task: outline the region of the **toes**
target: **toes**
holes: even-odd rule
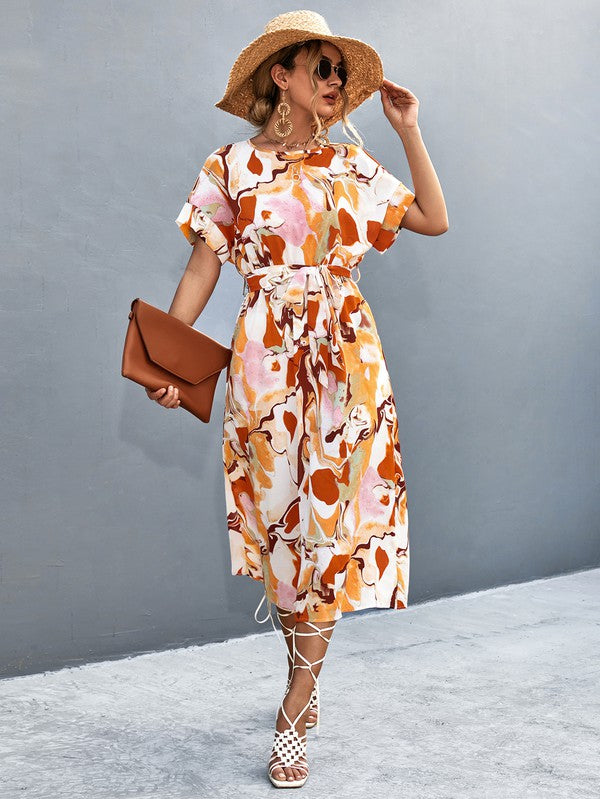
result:
[[[276,780],[285,781],[292,781],[300,779],[306,776],[306,770],[302,768],[291,767],[278,767],[272,770],[273,775]]]
[[[283,768],[279,768],[274,770],[274,775],[275,779],[279,780],[283,780],[290,781],[301,779],[305,774],[302,770],[292,767],[287,767]]]

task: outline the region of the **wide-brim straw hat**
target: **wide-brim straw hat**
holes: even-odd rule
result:
[[[345,90],[349,101],[348,112],[352,111],[379,89],[383,81],[383,66],[379,55],[374,48],[359,39],[343,36],[333,35],[325,19],[321,14],[308,10],[298,10],[278,15],[267,23],[263,33],[242,50],[232,67],[224,95],[214,106],[218,108],[247,120],[250,108],[255,98],[252,82],[252,75],[260,64],[267,58],[282,48],[305,40],[316,39],[326,40],[339,48],[343,55],[348,74]],[[323,121],[328,128],[341,119],[341,100],[338,100],[334,113]]]

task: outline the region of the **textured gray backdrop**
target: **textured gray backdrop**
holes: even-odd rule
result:
[[[174,221],[206,155],[220,145],[253,134],[248,124],[215,108],[235,56],[276,15],[294,4],[211,2],[16,2],[3,2],[1,90],[4,108],[2,162],[2,476],[0,560],[0,675],[15,675],[131,653],[227,638],[263,630],[251,618],[263,585],[230,574],[221,455],[221,429],[224,383],[221,377],[211,424],[204,425],[182,410],[167,411],[148,401],[142,388],[120,377],[120,361],[130,302],[135,296],[167,309],[191,251]],[[404,232],[386,255],[372,250],[363,261],[360,287],[374,311],[394,386],[408,494],[411,553],[410,603],[599,565],[599,320],[597,135],[598,95],[593,81],[598,7],[591,2],[443,2],[363,3],[331,1],[319,9],[335,32],[366,39],[382,54],[386,75],[420,97],[420,127],[445,193],[451,230],[437,238]],[[378,93],[352,116],[371,152],[412,188],[402,143],[385,119]],[[197,326],[227,344],[242,298],[242,280],[229,262]],[[344,139],[339,124],[331,138]]]

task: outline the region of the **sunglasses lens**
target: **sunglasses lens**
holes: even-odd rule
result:
[[[317,71],[319,78],[324,80],[329,78],[332,70],[332,66],[330,62],[326,59],[321,59],[317,66]]]
[[[325,80],[330,77],[332,69],[332,65],[330,61],[326,59],[321,59],[317,66],[317,73],[320,79]],[[345,68],[340,65],[337,69],[337,74],[340,79],[342,87],[346,86],[347,78],[347,73]]]

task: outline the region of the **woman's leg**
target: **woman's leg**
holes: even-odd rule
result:
[[[309,718],[308,702],[322,665],[335,624],[335,622],[295,622],[295,614],[277,607],[277,613],[282,625],[294,631],[293,635],[286,635],[290,664],[289,671],[292,677],[290,686],[282,702],[285,712],[294,725],[300,736],[306,733],[306,722]],[[275,779],[297,779],[304,775],[305,771],[295,767],[276,767],[273,772]],[[276,729],[282,732],[289,728],[290,724],[280,709],[277,716]],[[304,708],[304,712],[297,718]]]
[[[281,609],[276,606],[277,615],[284,635],[287,649],[288,669],[288,675],[287,680],[290,681],[292,674],[293,656],[294,658],[293,646],[293,633],[296,623],[294,612],[286,611]],[[317,721],[317,710],[314,708],[309,708],[305,723],[314,725]]]
[[[293,652],[293,634],[292,634],[296,624],[294,612],[283,610],[276,606],[276,611],[285,639],[286,645],[288,652],[288,682],[291,677],[294,653]]]

